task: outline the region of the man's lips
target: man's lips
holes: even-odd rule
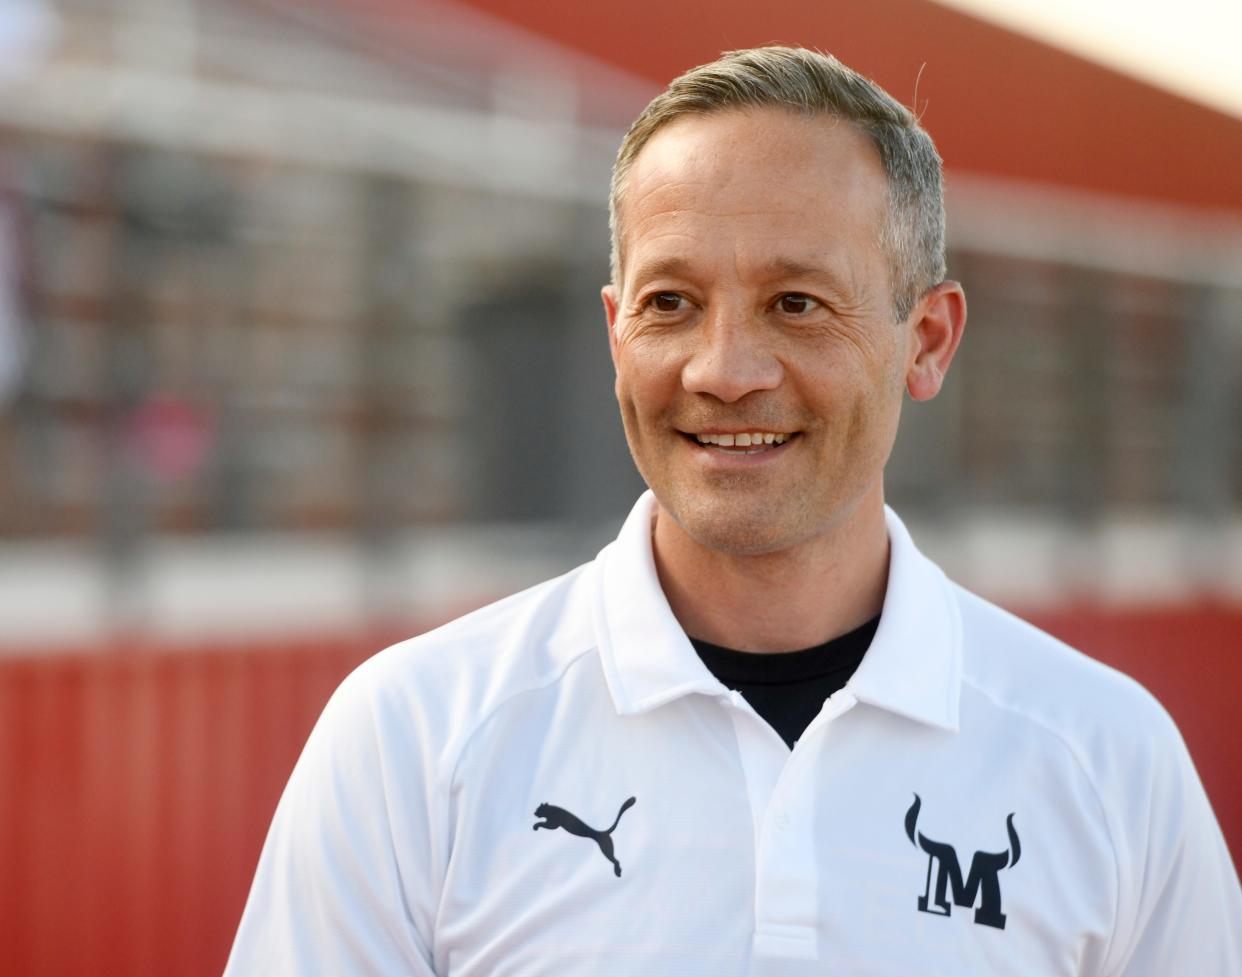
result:
[[[703,430],[691,432],[681,431],[682,436],[701,449],[717,454],[737,456],[762,454],[776,451],[793,439],[799,436],[799,432],[773,431],[758,429],[744,429],[735,431],[713,430]]]
[[[700,444],[709,444],[724,447],[744,447],[781,444],[788,440],[791,435],[787,432],[781,432],[758,430],[744,430],[736,432],[695,432],[693,435]]]

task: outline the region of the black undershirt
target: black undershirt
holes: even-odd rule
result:
[[[856,629],[813,648],[783,653],[756,653],[733,650],[691,638],[691,643],[708,669],[725,686],[742,694],[760,716],[768,722],[791,748],[819,712],[825,700],[842,687],[858,667],[871,643],[879,622],[878,616]]]

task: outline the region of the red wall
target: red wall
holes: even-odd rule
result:
[[[1242,120],[1207,108],[1042,43],[925,0],[776,0],[760,3],[707,0],[629,0],[625,3],[583,3],[579,0],[465,0],[472,6],[663,85],[686,69],[715,58],[723,50],[779,42],[822,48],[876,80],[900,100],[917,108],[941,150],[949,169],[1096,190],[1107,193],[1242,213]],[[335,0],[354,9],[383,10],[390,19],[403,17],[403,0]],[[406,6],[407,18],[418,9]]]
[[[307,733],[332,688],[376,646],[341,642],[291,648],[154,650],[0,662],[0,779],[7,796],[0,813],[0,973],[17,977],[204,977],[221,973],[269,818]]]
[[[5,792],[0,823],[0,973],[30,977],[216,977],[223,967],[269,818],[306,735],[330,691],[349,670],[389,638],[374,636],[286,647],[154,649],[0,661],[0,781]],[[1235,697],[1242,684],[1242,608],[1200,607],[1176,611],[1118,614],[1086,609],[1037,617],[1038,623],[1136,676],[1158,694],[1180,724],[1235,855],[1242,850],[1242,797]]]

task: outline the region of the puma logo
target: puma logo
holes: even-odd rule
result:
[[[623,814],[637,802],[634,796],[623,802],[612,825],[605,831],[599,831],[590,827],[572,813],[560,807],[546,803],[539,804],[534,813],[536,817],[543,819],[534,823],[533,830],[544,828],[551,830],[561,828],[575,836],[594,839],[602,853],[613,865],[615,876],[620,877],[622,873],[621,865],[614,856],[614,850],[611,834],[616,828]]]

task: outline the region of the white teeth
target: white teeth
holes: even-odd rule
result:
[[[737,434],[696,434],[695,438],[701,444],[725,447],[744,447],[774,445],[779,445],[784,443],[792,436],[788,434],[769,432],[746,432]]]

